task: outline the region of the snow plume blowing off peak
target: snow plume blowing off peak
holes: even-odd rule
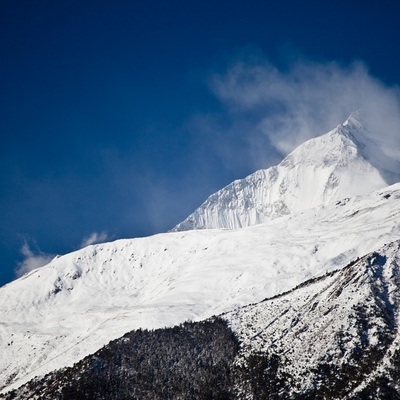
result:
[[[341,129],[349,133],[353,132],[353,140],[358,146],[363,157],[375,167],[377,168],[387,184],[393,184],[400,181],[400,143],[398,143],[384,132],[380,135],[380,127],[374,121],[370,119],[367,113],[362,110],[357,110],[351,114],[349,118],[341,125],[336,129]],[[392,136],[395,138],[400,137],[400,128],[398,126],[397,135]]]
[[[400,90],[396,87],[391,87],[372,77],[365,66],[360,62],[344,67],[332,62],[323,64],[301,61],[284,70],[280,69],[266,61],[253,58],[249,61],[239,60],[223,74],[214,76],[211,82],[211,87],[216,96],[227,109],[231,118],[230,126],[247,126],[247,140],[253,145],[254,155],[260,157],[261,151],[255,151],[267,138],[267,143],[274,146],[284,156],[305,141],[330,130],[356,110],[363,110],[365,123],[372,134],[379,135],[387,150],[400,147]],[[267,165],[267,159],[257,161]],[[240,123],[246,120],[246,124]]]
[[[235,181],[210,197],[192,214],[172,230],[182,230],[212,228],[238,228],[260,223],[272,218],[313,207],[339,201],[344,198],[364,194],[400,181],[400,92],[398,88],[389,86],[372,77],[361,62],[345,67],[332,63],[321,64],[308,62],[298,62],[283,71],[269,63],[253,57],[250,61],[238,61],[224,73],[214,77],[211,82],[212,89],[227,111],[229,122],[226,129],[222,128],[221,143],[245,129],[249,160],[254,160],[254,168],[271,165],[271,148],[286,158],[276,166],[260,170],[243,179]]]

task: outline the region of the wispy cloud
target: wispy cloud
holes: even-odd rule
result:
[[[24,243],[21,247],[20,252],[23,257],[23,260],[17,264],[15,271],[16,277],[19,277],[33,270],[44,266],[48,264],[55,256],[55,254],[46,253],[41,250],[33,239],[28,240],[24,239]],[[81,242],[79,248],[82,248],[87,246],[93,244],[104,242],[110,239],[108,234],[104,231],[100,232],[94,232],[84,238]]]
[[[94,232],[84,238],[81,243],[80,248],[82,248],[90,245],[99,243],[107,241],[109,238],[107,232],[103,231],[101,232]]]
[[[20,250],[21,253],[24,258],[21,262],[18,263],[15,272],[16,276],[19,277],[37,268],[39,268],[49,263],[54,257],[55,255],[43,253],[34,243],[35,250],[33,250],[29,243],[25,241]]]
[[[225,108],[230,128],[224,131],[229,136],[240,127],[247,143],[250,159],[254,159],[258,167],[260,163],[268,163],[268,145],[284,156],[305,140],[326,132],[345,120],[353,111],[362,109],[367,117],[367,122],[371,131],[379,134],[381,140],[386,142],[388,151],[395,146],[400,147],[400,93],[398,87],[390,87],[372,76],[363,62],[356,62],[344,66],[334,62],[328,63],[318,63],[306,61],[299,61],[285,69],[281,69],[265,60],[241,61],[234,62],[223,74],[214,75],[211,81],[211,88]]]

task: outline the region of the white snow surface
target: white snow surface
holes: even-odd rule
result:
[[[6,391],[18,386],[34,377],[62,367],[69,366],[116,338],[133,329],[172,326],[189,319],[199,320],[249,304],[291,289],[305,280],[343,266],[352,260],[400,238],[400,184],[396,184],[367,195],[339,200],[336,203],[296,212],[258,225],[236,230],[213,229],[166,233],[148,237],[95,245],[55,259],[46,266],[36,270],[11,283],[0,288],[0,388]]]
[[[391,149],[390,155],[386,149],[388,145],[373,138],[378,136],[369,131],[365,125],[361,112],[355,112],[345,122],[326,134],[305,142],[288,155],[279,165],[257,171],[243,179],[237,180],[212,195],[197,209],[182,222],[175,227],[172,231],[218,228],[234,229],[258,224],[283,215],[322,205],[331,204],[346,197],[366,194],[400,181],[400,149]]]

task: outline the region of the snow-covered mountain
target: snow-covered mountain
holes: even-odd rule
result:
[[[114,339],[133,329],[172,326],[187,320],[200,320],[286,291],[306,280],[342,266],[400,237],[400,183],[366,196],[339,201],[335,204],[289,215],[258,225],[238,230],[207,230],[169,233],[141,239],[121,240],[111,243],[95,245],[55,259],[50,264],[0,288],[0,378],[2,387],[14,387],[34,377],[64,366],[70,365]]]
[[[219,229],[189,230],[189,225],[178,225],[177,231],[148,237],[95,245],[55,259],[46,266],[36,270],[9,284],[0,288],[0,390],[6,391],[32,379],[59,368],[69,366],[132,329],[171,327],[188,320],[199,321],[288,291],[307,280],[344,267],[356,259],[400,239],[400,183],[389,186],[400,170],[396,156],[385,156],[383,146],[373,140],[356,115],[352,115],[346,122],[327,134],[304,143],[276,167],[257,172],[244,180],[235,182],[215,195],[214,208],[205,203],[203,216],[190,228],[205,228],[204,224],[232,228],[246,226],[241,229]],[[232,326],[246,344],[246,334],[230,319]],[[237,314],[237,321],[245,318]]]
[[[287,214],[322,205],[331,204],[346,197],[362,195],[400,181],[400,151],[390,153],[386,151],[384,144],[371,137],[372,133],[368,130],[360,112],[355,112],[345,122],[326,134],[305,142],[288,155],[279,165],[257,171],[243,179],[234,181],[223,189],[213,194],[193,213],[175,227],[172,231],[181,231],[195,229],[221,228],[232,229],[254,225]]]
[[[180,398],[189,400],[219,398],[236,400],[281,399],[398,399],[400,395],[400,335],[399,331],[400,305],[400,241],[396,241],[321,277],[307,281],[288,292],[201,322],[183,324],[177,327],[152,331],[133,331],[110,343],[72,367],[53,372],[42,378],[37,378],[5,396],[5,400],[40,399],[75,399],[80,398],[101,400],[122,399],[162,400]]]

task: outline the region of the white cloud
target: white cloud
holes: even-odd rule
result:
[[[101,232],[94,232],[89,235],[82,240],[80,247],[81,248],[94,244],[95,244],[107,241],[109,238],[107,232],[103,231]]]
[[[44,266],[48,264],[55,256],[54,254],[45,253],[40,250],[36,244],[34,240],[30,240],[31,246],[26,239],[20,250],[21,253],[24,258],[21,262],[18,263],[15,272],[15,276],[19,277],[33,270]],[[109,239],[108,233],[104,232],[94,232],[89,235],[82,240],[80,247],[81,248],[85,247],[89,245],[98,243],[103,242]]]
[[[21,248],[21,253],[24,257],[23,261],[18,263],[17,268],[15,272],[17,277],[19,277],[37,268],[39,268],[49,263],[54,257],[54,255],[43,253],[38,249],[34,252],[26,241]]]
[[[214,76],[211,82],[212,90],[225,107],[230,121],[231,130],[238,126],[247,126],[247,131],[242,133],[246,138],[250,152],[258,165],[264,161],[267,165],[268,151],[266,143],[285,155],[307,139],[327,132],[342,122],[354,111],[361,109],[367,117],[369,129],[387,143],[387,149],[400,146],[400,93],[398,87],[390,87],[372,76],[363,63],[357,62],[344,66],[334,63],[315,63],[304,61],[299,61],[286,70],[281,70],[267,61],[258,59],[257,62],[238,61],[223,74]]]

